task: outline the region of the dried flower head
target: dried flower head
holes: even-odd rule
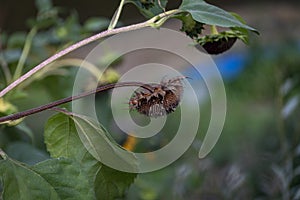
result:
[[[230,49],[235,43],[237,39],[239,39],[243,41],[243,42],[247,44],[247,32],[244,32],[238,29],[231,28],[231,30],[221,32],[217,34],[206,35],[206,36],[196,39],[196,43],[200,44],[207,52],[209,54],[219,54],[224,52]]]
[[[163,116],[175,111],[180,102],[183,90],[182,80],[187,77],[175,77],[177,78],[166,80],[162,80],[160,84],[148,84],[152,87],[152,91],[141,88],[138,88],[134,95],[130,98],[129,103],[130,110],[136,110],[140,113],[150,117],[156,117]]]

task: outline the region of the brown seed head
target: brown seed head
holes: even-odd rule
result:
[[[142,88],[138,88],[134,95],[130,98],[129,102],[129,106],[130,110],[136,110],[140,113],[150,117],[157,117],[165,115],[175,111],[178,106],[180,102],[183,91],[182,80],[187,77],[177,77],[177,78],[166,80],[162,80],[160,84],[149,84],[153,87],[153,91],[149,91]]]

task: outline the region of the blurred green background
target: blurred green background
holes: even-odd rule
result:
[[[300,199],[300,148],[299,144],[300,134],[299,90],[300,74],[300,17],[299,12],[300,4],[296,1],[208,1],[229,11],[233,11],[240,14],[249,24],[259,30],[260,36],[252,36],[249,47],[239,42],[234,47],[224,54],[213,57],[223,68],[227,99],[227,116],[223,132],[217,144],[211,153],[204,159],[199,160],[197,156],[198,152],[210,115],[209,103],[203,105],[201,115],[203,123],[196,140],[186,153],[177,161],[166,168],[155,172],[139,175],[135,182],[129,189],[126,199],[142,199],[146,200],[163,199],[202,199],[206,200],[229,199]],[[97,32],[92,26],[97,26],[97,31],[106,27],[109,19],[118,5],[118,1],[99,1],[93,0],[79,1],[63,1],[54,0],[53,5],[58,7],[62,14],[56,18],[56,22],[49,22],[49,26],[41,30],[34,40],[32,49],[27,61],[25,71],[29,69],[67,44]],[[2,42],[0,52],[5,53],[7,65],[14,69],[25,41],[26,35],[30,28],[30,18],[35,19],[37,11],[34,1],[0,0],[0,30]],[[21,161],[31,164],[35,163],[48,157],[43,141],[43,130],[44,124],[52,112],[44,112],[27,118],[21,127],[0,127],[0,147],[11,156]],[[52,74],[58,74],[64,76],[50,76],[33,82],[11,100],[17,107],[19,111],[46,103],[71,94],[73,77],[76,72],[73,68],[54,70]],[[133,6],[126,6],[121,19],[123,25],[139,22],[144,19]],[[101,111],[109,113],[102,119],[105,127],[112,127],[109,111],[105,111],[108,94],[97,96]],[[242,55],[243,60],[233,65],[227,58],[237,59]],[[5,83],[4,72],[1,76],[0,88],[4,87]],[[124,142],[124,136],[114,135],[120,143]],[[178,0],[170,3],[169,8],[178,6]],[[233,71],[233,75],[226,77],[228,71]],[[157,147],[154,139],[153,149]],[[20,152],[24,149],[26,154]]]

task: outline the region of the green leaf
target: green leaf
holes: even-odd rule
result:
[[[44,160],[49,159],[49,156],[44,152],[27,143],[23,142],[15,142],[9,144],[6,149],[7,154],[12,158],[30,165],[33,165]]]
[[[9,64],[15,62],[17,62],[19,59],[21,55],[22,50],[18,48],[14,49],[9,47],[8,49],[4,50],[3,49],[3,54],[6,62]]]
[[[104,164],[111,166],[119,167],[120,172],[121,171],[134,172],[138,172],[137,164],[137,160],[133,153],[126,150],[116,143],[112,137],[108,133],[97,121],[86,116],[77,115],[72,117],[76,125],[79,136],[85,147],[89,152],[92,155],[98,160]]]
[[[47,18],[41,18],[41,17],[37,19],[28,19],[26,23],[27,23],[28,26],[32,28],[35,27],[39,29],[45,29],[55,25],[58,21],[59,20],[56,16],[50,17],[47,16]]]
[[[159,0],[126,0],[125,3],[131,3],[135,5],[143,15],[147,18],[151,18],[165,11],[162,9],[165,8],[168,1],[169,0],[160,0],[160,4],[158,1]],[[153,5],[151,5],[147,6],[147,2],[153,3]]]
[[[47,122],[45,128],[45,141],[47,149],[50,153],[51,157],[57,158],[62,157],[70,158],[80,163],[82,169],[86,170],[90,181],[93,183],[94,179],[96,176],[98,170],[100,169],[101,165],[86,149],[82,143],[77,133],[74,122],[69,116],[62,113],[60,113],[51,117]]]
[[[55,189],[61,199],[76,199],[80,200],[84,199],[87,200],[94,199],[94,191],[91,189],[92,185],[87,177],[86,171],[82,169],[80,164],[69,159],[64,159],[60,158],[58,159],[53,159],[42,162],[32,167],[32,170],[39,174],[42,177]]]
[[[51,117],[48,121],[45,128],[45,140],[48,150],[53,157],[66,157],[74,159],[80,163],[81,169],[87,171],[87,175],[89,182],[95,186],[90,188],[90,189],[94,191],[99,199],[112,199],[123,196],[125,191],[133,181],[136,176],[136,174],[122,172],[112,169],[100,164],[86,149],[79,138],[73,118],[63,113],[59,113]],[[96,128],[91,128],[87,126],[91,123],[94,124],[91,120],[86,118],[77,116],[75,121],[81,126],[87,127],[87,133],[91,129],[94,134],[99,134],[94,132]],[[104,139],[98,137],[94,139],[106,140],[109,144],[112,138],[104,134]],[[112,146],[116,145],[114,141],[111,145]],[[113,148],[113,150],[118,147],[110,147],[108,148]],[[101,147],[102,143],[97,145]],[[84,134],[90,134],[86,133],[81,133]]]
[[[220,8],[213,5],[209,4],[202,0],[184,0],[179,8],[179,9],[183,11],[189,12],[196,21],[211,25],[214,25],[224,27],[238,27],[245,28],[252,31],[257,32],[255,29],[247,25],[246,25],[237,19],[229,13]]]
[[[35,136],[32,130],[28,127],[24,121],[23,121],[16,126],[15,127],[20,131],[25,133],[31,140],[32,144],[35,144]]]
[[[20,199],[24,200],[41,199],[49,199],[53,200],[60,199],[79,199],[77,200],[86,199],[94,199],[94,193],[92,193],[91,186],[89,183],[85,173],[79,164],[68,159],[55,159],[47,160],[31,167],[14,160],[6,156],[5,160],[0,160],[0,176],[3,181],[4,187],[3,198],[7,200],[13,199],[11,200]]]
[[[103,165],[101,169],[98,173],[95,182],[95,193],[99,200],[105,199],[106,200],[113,200],[117,198],[121,198],[124,197],[125,192],[128,188],[134,181],[134,180],[137,175],[137,174],[122,172],[112,169]]]
[[[36,8],[37,6],[38,12],[37,16],[35,19],[31,19],[27,20],[27,24],[31,27],[35,27],[39,29],[42,29],[49,28],[52,26],[53,26],[59,22],[60,20],[58,16],[59,10],[59,8],[57,8],[53,7],[52,2],[51,0],[36,0],[35,2]]]
[[[84,25],[84,29],[87,31],[93,32],[98,31],[98,32],[102,30],[107,28],[109,24],[109,20],[107,18],[101,17],[92,17],[94,18],[90,18],[86,21],[85,21]]]
[[[48,10],[52,8],[52,1],[50,0],[36,0],[35,3],[36,6],[39,12],[44,12],[42,11]]]
[[[81,143],[76,131],[73,120],[68,116],[64,114],[60,113],[49,118],[45,126],[45,143],[47,147],[47,149],[50,153],[51,157],[57,158],[59,157],[74,158],[77,160],[77,156],[81,153],[84,148],[80,143]]]
[[[11,35],[8,39],[7,45],[8,47],[7,49],[13,50],[14,48],[18,47],[22,48],[25,42],[26,38],[26,33],[24,32],[15,32],[15,33]]]
[[[2,195],[3,199],[8,200],[13,200],[20,199],[24,200],[41,199],[46,199],[53,200],[60,199],[58,193],[53,186],[36,172],[26,165],[20,163],[11,159],[7,158],[4,160],[0,161],[0,175],[3,182],[4,190]]]
[[[16,111],[17,113],[17,107],[13,105],[13,104],[8,101],[7,102],[4,98],[0,98],[0,116],[4,116],[15,113]]]

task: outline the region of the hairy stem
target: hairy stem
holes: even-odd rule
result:
[[[135,30],[147,27],[151,27],[158,28],[169,18],[179,13],[183,12],[183,11],[175,9],[176,10],[171,10],[153,17],[147,21],[140,23],[127,26],[110,30],[107,30],[80,41],[55,54],[42,62],[9,85],[0,92],[0,98],[20,84],[28,78],[52,62],[73,51],[83,46],[99,39],[105,37],[116,34]]]
[[[129,86],[141,87],[148,90],[152,92],[153,88],[149,85],[141,82],[124,82],[122,83],[116,83],[99,86],[94,90],[89,91],[73,96],[72,96],[55,101],[48,104],[47,104],[34,108],[24,111],[6,116],[0,118],[0,123],[2,123],[8,121],[16,120],[24,117],[50,109],[59,105],[67,103],[87,96],[100,92],[119,87],[131,87]]]
[[[28,78],[43,68],[47,65],[61,57],[83,46],[101,38],[123,32],[126,32],[139,29],[146,27],[148,27],[152,25],[154,19],[153,19],[148,20],[148,21],[128,26],[110,30],[107,30],[80,41],[55,54],[42,62],[19,78],[5,88],[0,92],[0,97],[4,96],[7,93],[13,89]]]

